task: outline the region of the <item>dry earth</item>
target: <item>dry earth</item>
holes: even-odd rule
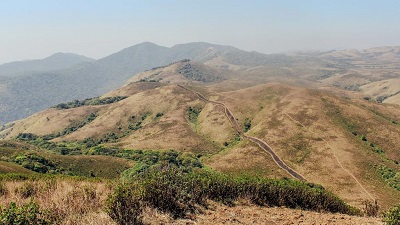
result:
[[[145,217],[145,221],[151,224],[223,224],[252,224],[275,225],[357,225],[383,225],[381,218],[373,218],[352,216],[340,214],[319,213],[315,212],[275,207],[263,207],[246,204],[241,204],[237,206],[231,207],[219,204],[220,203],[211,203],[210,208],[197,215],[193,218],[189,219],[174,220],[164,214],[160,214],[153,210],[147,210]]]

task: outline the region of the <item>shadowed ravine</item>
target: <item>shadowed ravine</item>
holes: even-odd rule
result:
[[[301,175],[297,172],[285,164],[269,146],[266,142],[258,138],[245,135],[242,131],[237,121],[230,110],[227,108],[225,104],[220,102],[209,100],[206,98],[201,94],[195,91],[181,85],[177,85],[177,86],[190,92],[193,93],[198,96],[198,98],[206,102],[213,103],[213,104],[222,106],[224,109],[225,114],[235,130],[242,138],[247,139],[252,142],[257,144],[259,146],[264,150],[269,153],[277,165],[288,173],[293,177],[297,179],[302,181],[306,181],[306,179]]]

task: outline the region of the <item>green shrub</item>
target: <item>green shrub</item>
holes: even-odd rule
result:
[[[400,223],[400,204],[398,204],[388,210],[383,216],[383,221],[387,223],[387,225],[399,225]]]
[[[106,203],[106,211],[111,218],[116,222],[121,225],[139,224],[143,224],[142,219],[142,204],[141,195],[135,185],[120,184],[115,188],[113,193],[108,196]]]
[[[196,123],[199,115],[201,112],[203,108],[199,106],[195,106],[195,107],[190,106],[187,110],[187,115],[189,122],[194,123]]]
[[[100,105],[109,104],[120,101],[128,97],[126,96],[115,96],[113,97],[108,97],[102,98],[98,97],[94,98],[90,98],[83,100],[76,100],[66,103],[61,103],[53,107],[53,108],[60,109],[66,109],[75,108],[83,106],[92,105]]]
[[[278,180],[261,178],[243,177],[234,177],[210,170],[198,168],[186,173],[183,169],[166,164],[151,167],[139,175],[134,177],[133,183],[121,184],[109,198],[108,211],[109,215],[117,221],[132,221],[132,214],[135,218],[139,218],[141,211],[140,207],[144,205],[157,209],[162,212],[168,213],[175,218],[184,217],[186,214],[195,212],[197,205],[206,205],[207,199],[221,202],[225,204],[231,205],[240,198],[248,199],[252,202],[259,205],[282,206],[307,210],[324,211],[335,213],[343,213],[353,215],[362,215],[361,211],[346,204],[336,196],[326,190],[321,186],[309,183],[304,183],[297,181],[288,179]],[[118,222],[121,224],[128,224],[124,222]],[[129,208],[130,204],[135,208]]]
[[[130,155],[129,158],[138,162],[135,166],[126,170],[122,173],[122,179],[133,180],[136,176],[141,174],[145,172],[154,167],[161,167],[166,166],[170,167],[179,168],[184,172],[189,172],[196,168],[202,168],[203,164],[198,157],[191,153],[186,153],[178,152],[174,150],[169,150],[165,151],[129,151]]]
[[[252,125],[251,122],[252,122],[250,118],[245,118],[244,125],[244,132],[245,132],[249,131]]]
[[[188,212],[194,212],[196,204],[204,203],[201,193],[197,187],[203,188],[200,182],[184,172],[181,169],[164,167],[157,170],[153,170],[146,173],[139,180],[143,190],[143,201],[152,207],[164,212],[170,213],[174,218],[183,217]]]
[[[39,225],[51,224],[55,221],[48,220],[46,213],[42,212],[39,207],[35,202],[31,201],[26,204],[19,207],[12,201],[7,208],[1,209],[0,220],[0,224],[15,225],[34,225],[32,224]]]

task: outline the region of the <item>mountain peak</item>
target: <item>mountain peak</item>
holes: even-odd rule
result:
[[[73,53],[71,53],[57,52],[43,59],[44,60],[56,59],[59,60],[73,60],[90,61],[94,61],[94,59],[81,55]]]
[[[45,58],[32,60],[11,62],[6,64],[0,65],[0,75],[8,76],[12,76],[19,75],[29,72],[40,72],[53,70],[66,69],[80,63],[94,61],[94,59],[84,56],[76,54],[70,53],[65,53],[59,52]]]

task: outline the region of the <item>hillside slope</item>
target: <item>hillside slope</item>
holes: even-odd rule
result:
[[[223,80],[208,86],[200,85],[188,87],[199,92],[210,100],[221,102],[231,111],[245,134],[264,140],[287,165],[299,172],[309,181],[323,185],[351,204],[361,206],[363,201],[377,199],[385,209],[400,200],[399,181],[396,174],[400,172],[399,162],[400,134],[400,106],[379,104],[364,100],[343,98],[321,91],[273,83],[230,91],[217,91],[219,86],[224,85],[230,82]],[[202,155],[206,165],[227,173],[258,175],[270,177],[290,177],[287,173],[279,168],[267,153],[251,142],[241,139],[235,132],[222,107],[212,102],[206,102],[192,92],[168,82],[131,82],[121,88],[111,92],[98,99],[89,100],[84,103],[74,102],[58,106],[4,126],[0,132],[3,139],[13,139],[21,133],[32,133],[46,138],[55,143],[74,142],[123,148],[144,150],[151,149],[187,151]],[[179,68],[191,62],[180,62],[169,66],[148,71],[140,75],[142,80],[157,73],[153,78],[166,80],[170,77],[180,77],[179,83],[193,82],[182,78]],[[204,69],[205,75],[207,67],[194,64]]]
[[[398,104],[400,90],[396,85],[381,85],[400,78],[400,69],[397,65],[400,61],[398,47],[385,47],[362,50],[353,50],[310,53],[266,54],[245,51],[229,46],[217,45],[201,42],[181,44],[169,48],[146,42],[129,47],[111,55],[95,61],[88,61],[63,69],[30,72],[18,77],[0,77],[0,124],[22,118],[61,102],[69,101],[102,95],[119,87],[135,74],[156,67],[162,66],[185,59],[202,62],[214,70],[223,70],[225,74],[233,74],[224,77],[227,81],[224,87],[228,90],[252,86],[262,83],[271,82],[279,82],[299,86],[304,86],[312,88],[336,86],[343,89],[356,91],[371,100]],[[375,91],[385,87],[385,94],[380,94]],[[59,53],[48,58],[56,59]]]

